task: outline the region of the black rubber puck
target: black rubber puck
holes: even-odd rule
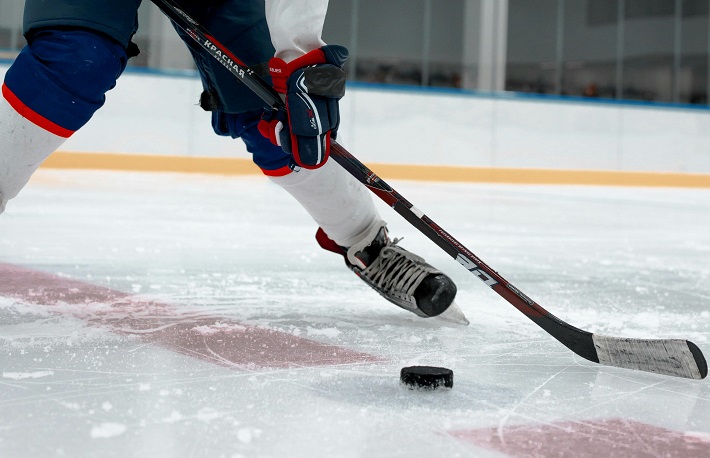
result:
[[[447,368],[427,366],[414,366],[410,367],[405,367],[401,369],[400,378],[401,383],[411,388],[436,389],[440,387],[453,388],[453,371]]]

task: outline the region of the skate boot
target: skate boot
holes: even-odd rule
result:
[[[453,316],[448,318],[465,324],[469,323],[455,304],[454,300],[457,290],[456,286],[450,278],[424,261],[424,259],[406,250],[398,245],[399,240],[391,241],[388,236],[386,224],[382,223],[371,230],[364,240],[348,248],[341,247],[334,243],[320,228],[316,237],[322,248],[344,255],[346,264],[354,273],[385,298],[400,307],[422,317],[434,317],[442,314],[453,305]]]

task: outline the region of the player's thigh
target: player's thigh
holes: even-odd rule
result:
[[[75,27],[84,28],[97,31],[107,35],[126,47],[137,28],[137,12],[142,0],[50,0],[26,0],[25,5],[23,24],[23,29],[25,36],[30,37],[34,31],[48,28]]]

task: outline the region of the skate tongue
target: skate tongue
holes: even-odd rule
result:
[[[468,326],[470,322],[456,303],[457,302],[452,302],[450,306],[443,312],[439,315],[433,318],[448,322],[464,326]]]
[[[368,241],[369,243],[364,246],[357,246],[351,247],[348,251],[348,260],[362,270],[368,267],[378,256],[383,247],[387,246],[388,238],[386,226],[382,226],[378,230],[374,238]],[[349,252],[355,250],[359,250],[352,254]]]

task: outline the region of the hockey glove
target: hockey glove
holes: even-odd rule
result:
[[[308,169],[314,169],[323,165],[328,158],[330,151],[331,139],[335,139],[340,120],[338,101],[343,97],[345,90],[345,73],[342,67],[348,55],[347,49],[341,46],[328,45],[308,53],[289,63],[274,57],[269,63],[271,77],[275,89],[285,97],[286,110],[273,110],[265,113],[258,127],[261,134],[293,156],[294,161],[298,166]]]

